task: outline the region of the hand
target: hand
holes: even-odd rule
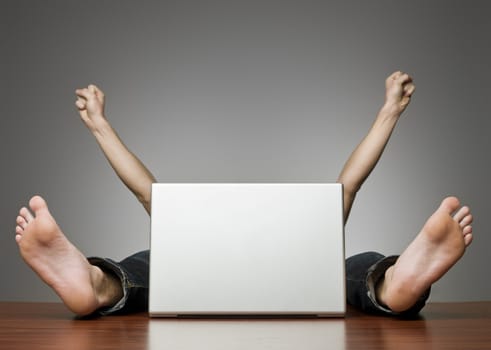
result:
[[[77,99],[75,103],[79,111],[80,117],[91,131],[93,131],[97,128],[98,122],[105,121],[104,112],[104,94],[96,85],[90,85],[86,88],[76,90]]]
[[[385,83],[386,87],[386,98],[385,105],[392,111],[398,114],[402,113],[406,108],[410,101],[411,97],[415,90],[415,86],[413,82],[411,77],[407,74],[399,71],[396,71],[387,78]]]

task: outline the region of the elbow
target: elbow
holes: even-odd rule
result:
[[[143,205],[148,212],[150,211],[151,203],[151,197],[148,195],[141,194],[137,193],[135,193],[135,195],[140,203]]]
[[[338,178],[336,182],[342,184],[343,186],[343,193],[344,197],[353,198],[355,197],[360,188],[361,187],[354,184],[341,177],[339,178]]]

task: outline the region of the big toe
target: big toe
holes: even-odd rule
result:
[[[460,201],[455,197],[451,196],[444,199],[441,204],[439,209],[444,211],[450,215],[456,211],[460,206]]]
[[[40,196],[36,195],[37,196],[32,197],[29,203],[30,208],[36,213],[43,211],[48,209],[46,201]]]

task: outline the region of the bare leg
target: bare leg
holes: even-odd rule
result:
[[[413,306],[418,299],[431,285],[442,277],[463,255],[466,248],[472,241],[472,231],[471,224],[473,219],[468,207],[461,207],[457,197],[448,197],[442,201],[441,205],[425,224],[421,231],[405,250],[394,265],[386,271],[384,280],[377,286],[377,299],[395,312],[402,312]]]
[[[68,240],[58,226],[48,209],[46,202],[40,196],[35,196],[30,200],[29,205],[33,213],[25,207],[21,209],[17,218],[16,239],[21,255],[26,262],[40,277],[46,283],[55,291],[70,310],[79,315],[87,315],[104,306],[114,305],[122,296],[121,283],[113,276],[105,273],[99,268],[90,264],[80,251],[72,244]]]

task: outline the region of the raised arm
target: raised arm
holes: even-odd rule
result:
[[[386,87],[385,102],[367,135],[355,149],[345,164],[338,178],[337,182],[342,183],[344,190],[344,219],[346,224],[356,194],[376,165],[381,156],[397,122],[400,116],[409,103],[415,87],[410,76],[397,70],[386,79]]]
[[[110,164],[118,176],[137,198],[144,207],[146,211],[150,214],[151,202],[151,184],[157,181],[156,179],[140,160],[127,148],[107,120],[104,113],[104,95],[102,91],[94,85],[90,85],[86,88],[76,90],[77,99],[76,104],[81,118],[91,132],[95,137],[99,145]]]

